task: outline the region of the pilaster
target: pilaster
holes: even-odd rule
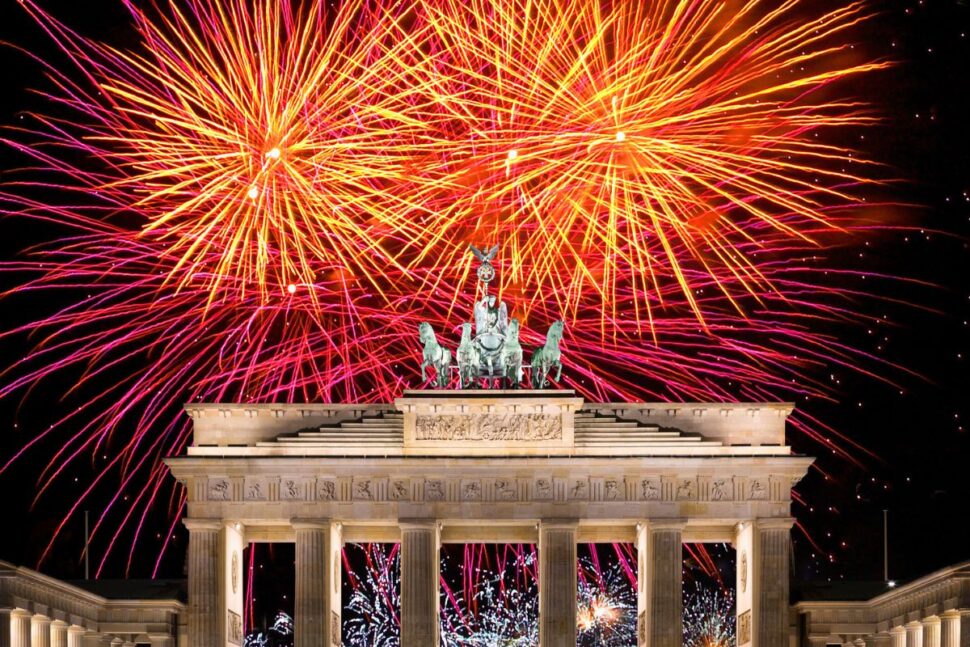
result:
[[[578,524],[576,520],[543,520],[539,528],[539,639],[541,647],[575,647],[576,643],[577,555],[576,535]]]
[[[401,531],[401,647],[437,647],[439,643],[439,609],[440,531],[438,523],[433,520],[403,520],[399,523]]]

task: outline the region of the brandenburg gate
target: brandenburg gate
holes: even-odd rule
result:
[[[333,647],[341,644],[341,548],[344,542],[399,542],[401,546],[401,647],[435,647],[439,641],[439,548],[444,543],[487,542],[537,543],[540,647],[576,647],[577,543],[634,542],[638,553],[638,646],[680,647],[682,643],[682,543],[687,542],[732,542],[737,549],[737,647],[784,647],[788,641],[791,488],[804,476],[812,459],[795,455],[785,443],[785,425],[791,403],[588,403],[571,391],[545,388],[562,372],[559,345],[564,329],[563,321],[552,322],[545,342],[528,362],[530,390],[520,389],[525,372],[518,322],[489,290],[497,246],[485,252],[471,247],[479,262],[480,299],[474,306],[474,323],[462,323],[461,341],[454,354],[439,343],[429,323],[418,326],[423,350],[422,377],[430,366],[436,390],[406,391],[391,404],[193,404],[186,407],[195,427],[187,455],[165,461],[187,492],[189,647],[224,647],[243,644],[241,551],[248,542],[294,542],[296,551],[295,647]]]
[[[186,455],[166,462],[188,493],[189,646],[196,647],[242,644],[242,549],[247,542],[294,542],[296,547],[295,636],[297,647],[340,646],[341,606],[341,547],[344,542],[401,542],[401,647],[437,646],[439,546],[444,542],[528,542],[538,544],[541,647],[575,647],[578,542],[635,542],[639,554],[638,646],[680,647],[682,640],[682,542],[732,542],[737,548],[738,646],[775,647],[787,646],[791,488],[805,473],[812,459],[792,454],[783,437],[791,405],[782,403],[588,404],[568,390],[497,390],[407,391],[392,403],[368,405],[314,404],[277,405],[197,404],[186,406],[194,424],[194,440]]]

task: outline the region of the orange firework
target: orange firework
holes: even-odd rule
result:
[[[743,313],[739,298],[775,290],[752,256],[758,249],[813,242],[811,231],[839,228],[831,210],[856,206],[863,200],[859,187],[870,182],[858,170],[861,163],[854,151],[824,141],[829,130],[872,123],[864,106],[829,89],[833,83],[881,68],[886,64],[854,60],[844,32],[866,17],[858,2],[808,20],[806,4],[791,0],[770,8],[766,2],[727,3],[713,0],[683,0],[663,3],[591,2],[584,0],[434,0],[421,6],[431,27],[437,66],[424,89],[435,99],[440,146],[435,179],[452,190],[439,204],[440,218],[433,240],[460,240],[470,234],[507,241],[513,271],[502,276],[509,282],[526,284],[543,299],[553,292],[573,316],[593,303],[603,304],[603,320],[626,316],[652,324],[655,304],[665,305],[666,284],[677,286],[685,304],[704,325],[706,315],[695,294],[700,285],[712,282]],[[633,312],[616,305],[629,298]]]
[[[417,67],[410,59],[416,33],[397,26],[405,8],[393,10],[354,0],[332,10],[299,8],[287,2],[225,3],[191,0],[149,13],[130,6],[143,46],[136,51],[123,50],[85,40],[29,2],[26,7],[53,33],[66,53],[85,63],[86,83],[59,78],[61,89],[89,117],[83,142],[87,152],[107,165],[106,173],[75,169],[95,191],[114,196],[124,211],[143,217],[142,234],[163,242],[164,253],[175,258],[173,277],[206,285],[213,300],[228,275],[238,290],[291,291],[323,279],[319,268],[369,278],[397,262],[384,246],[386,239],[409,236],[407,192],[396,189],[420,123],[406,113],[413,108],[403,100],[401,69]]]

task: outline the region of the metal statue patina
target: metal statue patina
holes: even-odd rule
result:
[[[427,381],[426,370],[427,366],[433,366],[436,372],[435,379],[435,385],[441,388],[447,387],[449,380],[449,373],[452,357],[451,351],[438,344],[435,334],[430,324],[425,321],[418,325],[419,333],[419,339],[423,345],[423,360],[421,365],[422,381]]]
[[[560,381],[562,368],[559,344],[563,335],[564,325],[562,321],[555,321],[550,327],[546,337],[546,342],[534,352],[531,361],[531,381],[533,389],[542,389],[548,385],[548,376],[552,369],[556,369],[556,381]]]
[[[499,250],[497,244],[485,252],[470,244],[470,250],[481,263],[477,271],[482,296],[473,306],[474,332],[472,323],[462,323],[461,338],[456,354],[459,388],[475,388],[494,385],[517,389],[523,380],[523,350],[519,340],[520,321],[510,317],[507,305],[489,292],[489,283],[495,279],[496,272],[492,262]],[[563,321],[556,321],[549,330],[545,345],[536,350],[532,357],[531,368],[531,383],[533,388],[546,388],[549,384],[548,378],[553,368],[557,369],[555,381],[560,379],[562,369],[559,346],[563,333]],[[427,381],[426,366],[434,366],[436,371],[433,387],[446,388],[449,381],[448,373],[452,357],[449,350],[439,345],[430,324],[426,322],[419,325],[420,340],[424,345],[422,369],[422,380]]]

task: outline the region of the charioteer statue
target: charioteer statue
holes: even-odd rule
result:
[[[497,245],[485,252],[470,244],[470,250],[481,263],[476,272],[484,295],[474,304],[474,337],[471,323],[463,323],[460,343],[454,356],[458,364],[459,388],[474,388],[495,381],[509,388],[518,388],[523,378],[523,351],[519,341],[519,321],[514,318],[510,319],[507,306],[493,294],[489,294],[489,283],[495,278],[496,272],[491,262],[499,252]],[[552,370],[556,370],[556,381],[560,380],[562,367],[559,345],[563,332],[563,321],[555,321],[550,328],[545,343],[533,353],[531,364],[531,387],[538,390],[548,386],[548,377]],[[425,369],[429,366],[435,367],[435,387],[444,388],[448,385],[452,354],[450,350],[439,345],[430,324],[425,322],[419,325],[420,340],[423,344],[422,380],[427,381]]]

